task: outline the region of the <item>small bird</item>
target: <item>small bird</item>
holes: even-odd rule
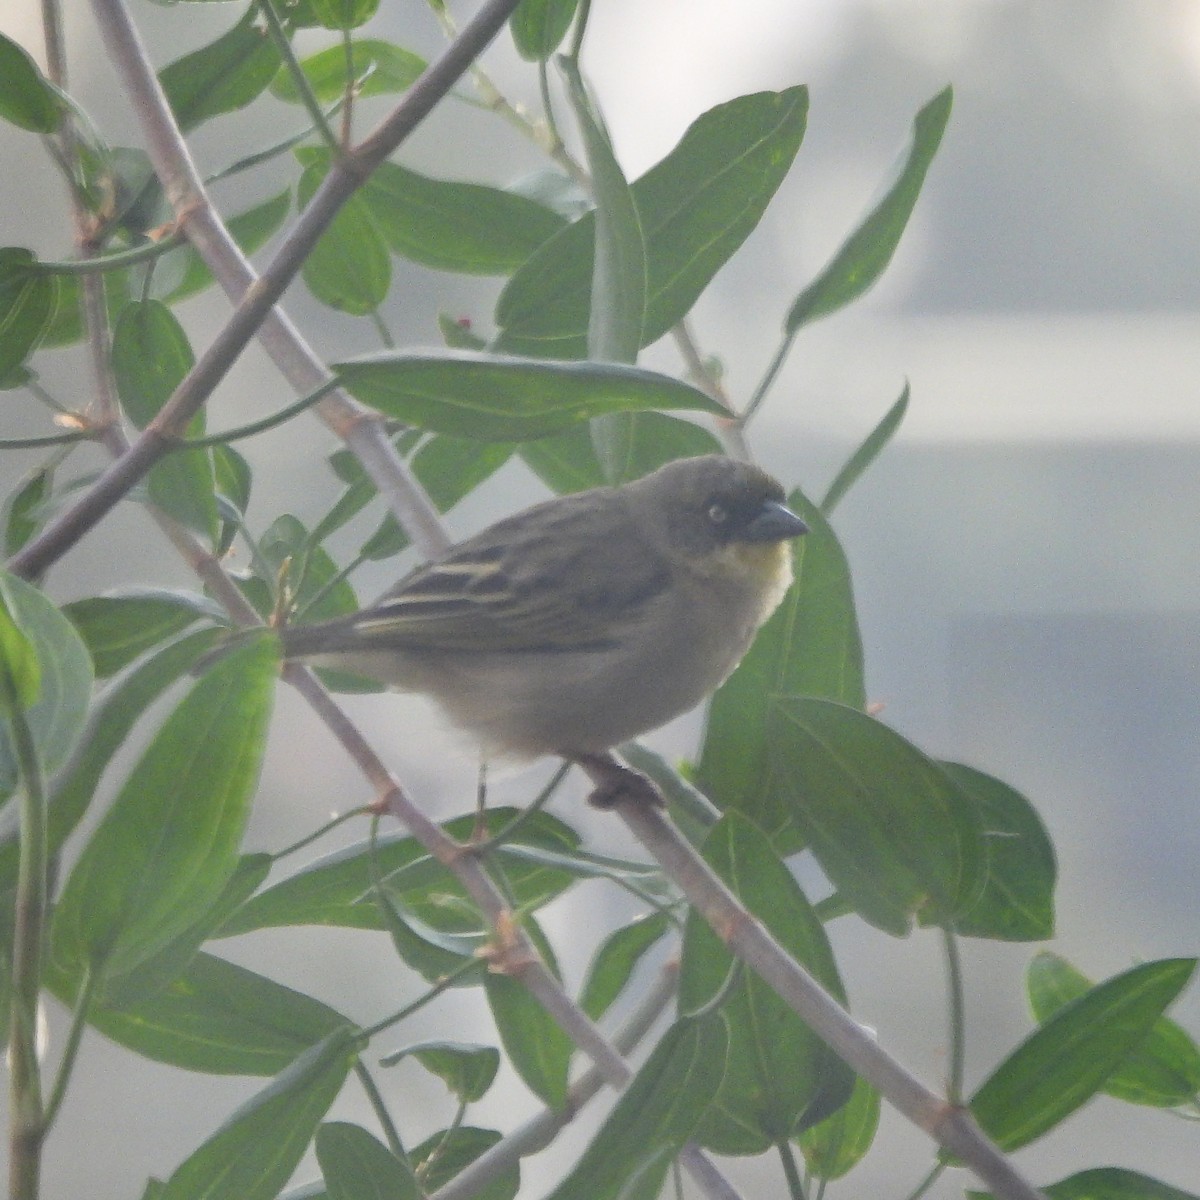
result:
[[[434,699],[453,723],[477,738],[486,759],[530,759],[551,753],[583,763],[688,711],[718,687],[742,658],[758,629],[780,603],[792,579],[789,541],[807,531],[804,522],[786,507],[783,486],[754,465],[714,455],[673,461],[640,480],[551,499],[501,520],[406,575],[374,605],[351,615],[318,623],[287,626],[280,631],[284,656],[357,673]]]

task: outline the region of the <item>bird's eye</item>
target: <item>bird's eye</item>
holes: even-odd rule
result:
[[[722,525],[728,520],[729,516],[728,510],[720,503],[714,502],[707,508],[707,515],[712,524],[717,525]]]

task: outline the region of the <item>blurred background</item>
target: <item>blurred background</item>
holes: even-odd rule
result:
[[[1057,949],[1093,978],[1200,948],[1200,601],[1200,5],[1170,0],[596,0],[584,61],[630,178],[660,159],[701,111],[739,94],[807,82],[812,97],[806,143],[762,225],[697,306],[694,330],[703,352],[720,357],[732,396],[745,400],[775,348],[783,314],[883,186],[917,109],[948,81],[956,91],[951,123],[895,262],[867,299],[804,331],[750,439],[763,464],[815,496],[909,381],[910,412],[893,445],[841,505],[834,522],[853,567],[872,695],[886,721],[934,755],[969,762],[1022,789],[1043,816],[1059,854]],[[91,1036],[50,1148],[46,1195],[137,1196],[147,1173],[167,1174],[258,1081],[179,1075]],[[924,1080],[939,1087],[946,1069],[944,978],[934,934],[896,942],[850,919],[831,927],[856,1014]],[[216,947],[365,1021],[392,1010],[415,988],[379,935],[303,930]],[[1200,1170],[1200,1132],[1170,1117],[1100,1099],[1016,1159],[1042,1185],[1088,1165],[1122,1164],[1192,1188]],[[250,846],[275,849],[367,795],[301,705],[284,692]],[[465,811],[474,801],[474,766],[420,700],[390,696],[355,699],[350,706],[412,793],[437,814]],[[507,183],[543,166],[535,151],[494,117],[445,103],[396,157],[433,175]],[[966,945],[969,1089],[1030,1029],[1021,975],[1036,946]],[[71,253],[59,180],[34,137],[0,125],[2,240],[54,259]],[[53,572],[57,599],[135,583],[190,586],[192,582],[130,505]],[[253,521],[289,510],[311,523],[336,491],[322,458],[331,437],[314,422],[246,444],[257,468]],[[399,265],[388,321],[399,344],[436,344],[436,312],[468,317],[486,335],[497,286]],[[114,81],[84,3],[68,6],[72,88],[113,143],[138,145],[137,125]],[[190,5],[172,10],[133,0],[133,12],[159,66],[214,38],[236,21],[241,5]],[[299,112],[267,100],[199,129],[191,142],[205,172],[301,126]],[[599,934],[591,914],[634,912],[608,889],[586,884],[553,908],[546,922],[570,980],[578,983]],[[886,1114],[872,1166],[853,1175],[857,1195],[906,1196],[931,1163],[928,1143]],[[274,369],[252,348],[213,402],[214,429],[278,408],[289,397]],[[371,324],[332,316],[296,284],[284,304],[321,353],[334,358],[378,347]],[[451,1115],[441,1089],[404,1066],[383,1080],[414,1144]],[[465,533],[544,492],[514,465],[450,515],[454,533]],[[433,57],[442,39],[425,6],[386,0],[368,31]],[[470,996],[452,995],[403,1035],[488,1040],[488,1018]],[[543,1194],[587,1138],[584,1122],[549,1153],[526,1163],[522,1196]],[[486,67],[509,98],[537,106],[536,78],[505,43],[496,45]],[[510,1080],[472,1115],[506,1128],[536,1105]],[[20,0],[0,8],[0,28],[42,57],[36,4]],[[228,306],[212,291],[181,310],[198,348],[218,329]],[[49,391],[73,400],[82,359],[61,352],[38,363]],[[603,850],[633,854],[615,822],[560,801]],[[774,1163],[732,1163],[730,1174],[751,1196],[783,1194]],[[282,185],[270,171],[217,192],[225,211],[236,212]],[[13,394],[4,396],[0,427],[8,437],[45,428]],[[673,756],[694,753],[697,722],[681,720],[651,741]],[[537,771],[499,780],[492,799],[523,802],[543,776]],[[1200,991],[1193,987],[1173,1014],[1200,1035]],[[365,1103],[348,1091],[335,1113],[371,1123]],[[679,370],[670,345],[650,350],[648,364]],[[933,1195],[961,1195],[962,1174],[943,1179]],[[7,492],[21,464],[9,453],[0,467]],[[369,598],[389,580],[364,574],[359,594]],[[359,129],[384,109],[363,104]]]

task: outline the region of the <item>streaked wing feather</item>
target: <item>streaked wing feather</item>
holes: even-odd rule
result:
[[[569,649],[603,646],[611,642],[615,622],[638,622],[667,584],[670,568],[633,532],[623,503],[616,494],[590,495],[587,504],[556,504],[531,521],[529,512],[502,522],[455,548],[444,560],[420,566],[351,623],[355,640],[365,646],[378,639],[414,647],[476,652]]]

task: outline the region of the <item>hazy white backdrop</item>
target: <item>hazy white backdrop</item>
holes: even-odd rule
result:
[[[745,398],[772,352],[783,312],[880,188],[917,108],[949,81],[956,89],[954,116],[912,223],[889,273],[867,300],[803,333],[752,441],[766,465],[815,494],[909,380],[911,412],[894,445],[839,509],[836,525],[854,568],[872,695],[887,720],[929,751],[988,769],[1031,796],[1060,852],[1059,935],[1053,946],[1096,978],[1148,959],[1200,950],[1200,530],[1200,6],[1185,0],[605,0],[596,0],[585,61],[630,176],[657,161],[701,110],[740,93],[806,82],[811,88],[809,131],[796,165],[761,228],[700,303],[695,326],[703,349],[722,358],[732,394]],[[165,1173],[256,1083],[169,1074],[92,1037],[50,1149],[48,1195],[136,1196],[147,1173]],[[846,920],[834,927],[856,1013],[929,1082],[942,1079],[946,1050],[942,968],[931,934],[898,943]],[[1102,1162],[1133,1166],[1187,1188],[1200,1176],[1197,1126],[1100,1100],[1018,1158],[1039,1183]],[[227,951],[366,1019],[390,1010],[412,985],[376,936],[301,932],[229,945]],[[277,847],[364,793],[299,705],[282,693],[268,776],[252,832],[253,847]],[[352,705],[408,786],[437,812],[462,811],[472,800],[473,766],[417,700],[383,696]],[[541,164],[506,127],[462,106],[444,105],[398,157],[435,175],[509,182]],[[34,137],[0,126],[0,241],[56,258],[69,252],[61,187]],[[1035,947],[968,946],[970,1083],[1029,1030],[1019,974]],[[108,535],[88,539],[51,577],[57,598],[133,583],[190,583],[131,508],[117,520],[128,538],[118,556]],[[309,520],[321,511],[328,435],[313,424],[303,445],[285,434],[255,444],[259,519],[286,507]],[[495,288],[403,267],[391,321],[400,343],[435,343],[438,308],[487,326]],[[83,2],[69,8],[72,84],[113,142],[137,144],[137,127],[114,83]],[[241,5],[157,6],[130,0],[159,65],[232,25]],[[206,171],[299,124],[298,114],[264,103],[198,130],[192,144]],[[858,1196],[905,1196],[930,1162],[920,1137],[889,1119],[873,1176],[858,1178]],[[254,349],[214,400],[214,428],[281,405],[286,389]],[[369,323],[331,318],[296,284],[285,304],[319,349],[332,357],[376,346]],[[623,903],[591,886],[555,909],[548,929],[576,981],[590,954],[589,906]],[[462,533],[542,493],[528,474],[512,467],[450,518]],[[441,42],[424,5],[384,0],[374,29],[430,56]],[[497,47],[487,64],[504,91],[534,104],[537,87],[509,48]],[[39,52],[35,2],[6,0],[0,27]],[[441,1105],[439,1093],[403,1069],[385,1080],[397,1104]],[[429,1032],[486,1038],[479,1008],[456,996],[457,1029],[430,1015]],[[226,304],[212,293],[186,309],[198,345],[219,326]],[[479,1114],[507,1127],[530,1102],[515,1084]],[[525,1195],[541,1195],[570,1150],[527,1164]],[[749,1195],[780,1194],[773,1166],[733,1169]],[[67,356],[44,375],[56,395],[77,398],[78,366]],[[695,723],[683,720],[656,741],[674,754],[692,749]],[[610,821],[587,815],[600,845],[628,850]],[[1200,993],[1193,988],[1175,1014],[1200,1034]],[[236,185],[219,194],[232,212],[266,193]],[[4,396],[0,428],[11,435],[32,426]],[[529,776],[500,782],[497,798],[527,796]],[[352,1095],[338,1111],[370,1120]],[[674,370],[670,346],[647,359]],[[4,457],[4,484],[17,477],[14,456]],[[958,1180],[943,1181],[937,1196],[959,1195]]]

